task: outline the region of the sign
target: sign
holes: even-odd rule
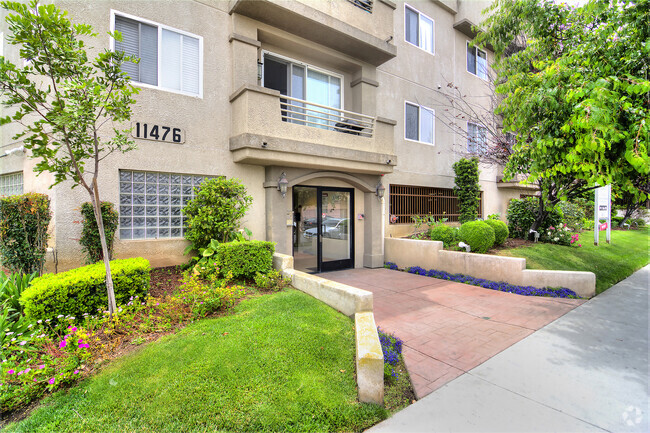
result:
[[[611,243],[611,185],[607,185],[595,189],[594,212],[594,245],[599,245],[599,232],[606,229],[606,242]],[[599,220],[605,220],[605,222],[601,224]]]
[[[178,144],[182,144],[185,140],[185,136],[184,132],[181,128],[177,128],[160,124],[137,122],[133,122],[131,133],[134,138],[173,143]]]

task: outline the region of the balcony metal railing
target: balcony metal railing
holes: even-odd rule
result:
[[[372,13],[373,1],[374,0],[348,0],[349,2],[362,9],[370,13]]]
[[[372,138],[375,126],[375,118],[371,116],[331,107],[283,95],[281,95],[280,100],[281,116],[283,121],[303,125],[336,131],[365,137]]]

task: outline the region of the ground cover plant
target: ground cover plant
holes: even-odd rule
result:
[[[354,371],[354,326],[351,320],[306,294],[290,289],[279,293],[247,299],[234,308],[236,314],[193,323],[174,335],[170,335],[112,363],[100,373],[83,381],[80,385],[52,396],[26,420],[6,427],[5,431],[109,432],[138,431],[144,432],[267,431],[360,431],[387,417],[387,410],[376,405],[358,403]]]
[[[493,290],[495,290],[527,296],[535,296],[578,299],[580,298],[575,292],[567,288],[538,288],[531,286],[521,286],[515,285],[505,282],[497,282],[485,279],[477,278],[462,274],[451,274],[444,271],[430,270],[426,270],[418,266],[405,268],[406,272],[418,275],[425,276],[477,286]],[[394,270],[399,270],[396,264],[388,261],[383,267]]]
[[[579,234],[577,243],[583,246],[579,248],[567,248],[563,246],[543,243],[531,243],[523,247],[497,251],[498,255],[514,257],[522,257],[526,259],[527,268],[535,269],[589,271],[596,274],[596,294],[601,293],[649,263],[649,245],[650,237],[648,228],[643,228],[636,230],[611,230],[611,244],[605,243],[605,232],[600,232],[600,246],[593,245],[594,235],[593,231],[585,231]]]
[[[16,320],[9,320],[6,310],[0,317],[0,324],[2,335],[2,351],[0,355],[0,411],[4,414],[19,411],[31,402],[50,392],[77,381],[80,377],[94,372],[105,360],[113,357],[132,344],[139,344],[176,330],[198,319],[221,314],[245,294],[246,288],[233,282],[231,276],[205,281],[187,273],[176,285],[157,292],[158,297],[133,295],[111,315],[106,311],[80,314],[76,316],[60,314],[45,318],[32,319],[28,316],[21,316]]]
[[[415,401],[415,394],[404,361],[402,353],[403,341],[394,335],[389,333],[383,332],[378,326],[377,330],[384,358],[384,398],[385,408],[392,412],[398,411]]]

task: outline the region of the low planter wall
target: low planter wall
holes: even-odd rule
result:
[[[278,270],[286,277],[291,278],[293,287],[310,295],[348,316],[354,316],[355,322],[355,329],[357,381],[360,402],[368,402],[383,405],[384,390],[383,369],[384,360],[373,312],[373,293],[368,291],[332,281],[293,269],[293,256],[275,253],[273,257],[273,267]]]
[[[385,244],[384,249],[385,261],[396,263],[401,268],[419,266],[425,269],[434,269],[451,273],[460,273],[474,277],[497,281],[502,281],[517,285],[539,287],[566,287],[576,292],[579,296],[587,298],[595,295],[596,276],[591,272],[543,270],[532,270],[526,269],[526,259],[443,250],[443,242],[422,240],[391,238],[385,238]]]

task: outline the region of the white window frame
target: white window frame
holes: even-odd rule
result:
[[[17,172],[0,173],[0,197],[5,196],[20,195],[24,193],[24,175],[23,171],[15,171]],[[12,183],[11,186],[15,187],[19,185],[20,187],[20,191],[14,194],[5,194],[5,192],[2,185],[5,181],[14,176],[19,176],[20,183]]]
[[[110,31],[115,33],[115,17],[118,16],[140,22],[148,25],[157,27],[158,31],[158,49],[157,58],[158,74],[157,79],[158,85],[153,85],[132,80],[131,83],[138,87],[155,89],[202,99],[203,97],[203,70],[204,66],[203,43],[203,37],[189,32],[139,17],[121,12],[111,9]],[[162,81],[162,62],[161,58],[162,42],[162,29],[186,36],[198,39],[199,43],[199,90],[198,94],[167,88],[160,85]],[[110,50],[115,51],[115,40],[111,36],[110,41]]]
[[[404,107],[404,137],[407,141],[419,143],[428,145],[435,146],[435,129],[436,119],[435,110],[417,103],[405,100]],[[407,131],[406,104],[418,107],[418,140],[414,140],[407,137]],[[422,126],[421,116],[422,108],[432,113],[433,117],[432,130],[432,142],[421,141],[421,124]]]
[[[467,40],[466,41],[465,69],[468,73],[481,79],[485,81],[489,81],[489,73],[488,75],[489,65],[487,52],[477,47],[471,48],[476,50],[476,54],[475,59],[478,59],[478,52],[481,52],[485,54],[486,65],[485,78],[478,74],[479,69],[478,68],[478,62],[479,61],[475,60],[475,66],[477,73],[473,73],[467,69],[467,59],[471,41]]]
[[[469,145],[470,140],[469,125],[473,125],[477,127],[477,131],[483,130],[485,134],[485,139],[483,143],[484,148],[487,143],[487,127],[474,122],[466,121],[467,125],[466,129],[467,135],[466,149],[469,154],[480,155],[484,153],[485,149],[481,149],[478,142],[476,146],[476,151],[471,151]]]
[[[403,33],[404,37],[404,41],[410,45],[414,46],[425,52],[435,56],[435,20],[427,15],[421,12],[417,9],[405,3],[404,4],[404,29]],[[419,46],[419,38],[420,18],[423,16],[428,19],[432,21],[432,42],[431,40],[432,48],[431,52]],[[407,8],[414,12],[418,13],[418,45],[414,44],[406,39],[406,10]]]
[[[300,61],[268,50],[262,50],[261,56],[262,68],[262,73],[261,86],[264,87],[264,77],[265,79],[264,67],[265,57],[267,54],[278,59],[294,64],[305,67],[305,83],[307,79],[307,70],[310,69],[339,79],[341,84],[341,110],[345,110],[344,80],[344,76],[341,74]],[[284,95],[292,97],[291,95]]]

